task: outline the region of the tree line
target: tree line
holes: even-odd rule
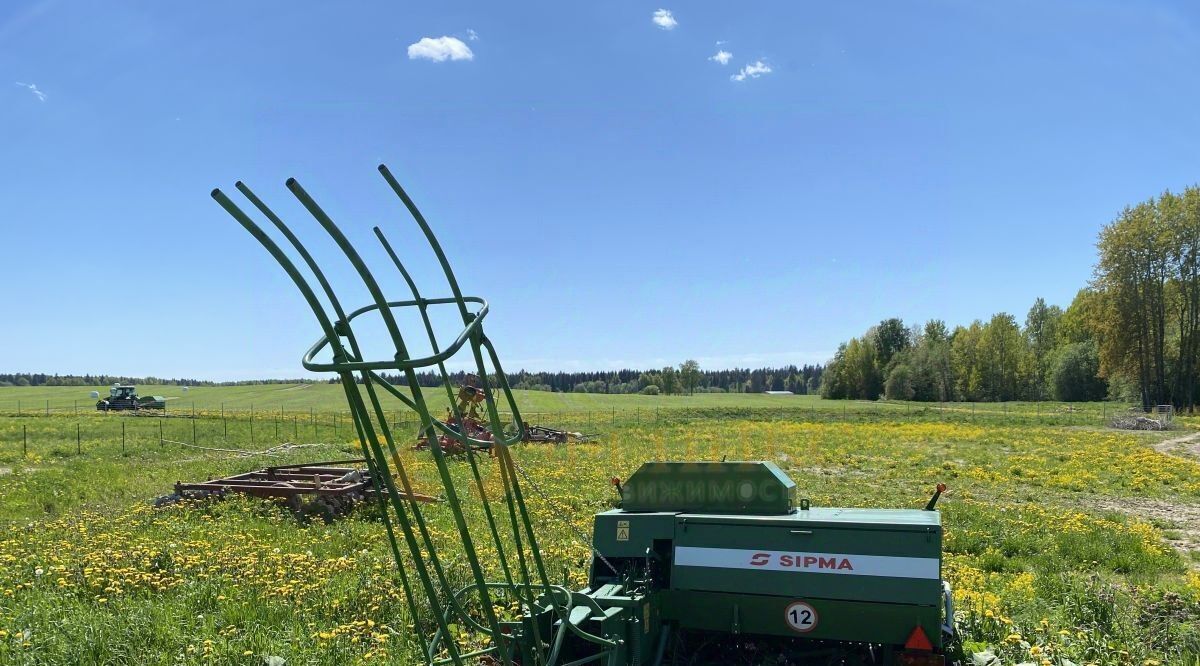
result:
[[[96,375],[88,374],[79,375],[71,374],[64,375],[41,373],[0,373],[0,386],[99,386],[115,384],[178,385],[189,386],[214,386],[216,382],[194,379],[181,378],[135,377],[100,374]],[[266,380],[273,381],[285,382],[283,380]]]
[[[1193,412],[1200,383],[1200,188],[1191,187],[1178,194],[1167,192],[1124,210],[1100,231],[1096,245],[1098,255],[1092,278],[1065,310],[1037,298],[1022,324],[1007,312],[951,330],[939,319],[908,328],[900,318],[885,319],[861,336],[840,345],[834,359],[827,366],[820,393],[828,398],[995,401],[1051,399],[1073,401],[1108,399],[1139,402],[1145,410],[1162,403]]]
[[[768,390],[789,391],[799,394],[816,393],[819,389],[823,367],[819,365],[789,365],[775,368],[703,370],[695,360],[688,360],[676,367],[672,366],[650,370],[623,369],[610,371],[546,372],[516,371],[507,375],[511,387],[517,389],[553,392],[670,394],[763,392]],[[420,372],[416,374],[418,386],[437,387],[442,384],[440,374],[433,372]],[[407,379],[401,375],[383,374],[384,378],[396,385],[407,385]],[[452,383],[461,384],[466,372],[450,373]]]
[[[703,370],[695,360],[688,360],[676,367],[671,366],[650,370],[632,370],[561,372],[531,372],[523,370],[508,374],[510,386],[517,389],[559,392],[671,394],[690,394],[694,393],[788,391],[798,394],[817,393],[823,369],[821,365],[789,365],[776,368]],[[65,375],[41,373],[0,373],[0,386],[97,386],[117,384],[201,386],[229,386],[328,382],[340,384],[340,379],[271,379],[218,382],[198,379],[119,376],[102,374]],[[441,374],[431,371],[415,372],[418,385],[424,388],[439,388],[442,384]],[[381,373],[382,377],[394,385],[403,386],[408,384],[407,376],[400,374]],[[467,373],[463,371],[448,373],[453,384],[461,385]]]
[[[1193,412],[1200,371],[1200,188],[1191,187],[1176,195],[1170,191],[1126,209],[1101,231],[1097,245],[1099,256],[1092,285],[1096,295],[1092,310],[1093,323],[1099,332],[1101,368],[1105,376],[1120,377],[1135,385],[1142,405],[1169,404]]]
[[[1080,319],[1089,295],[1084,291],[1065,311],[1038,298],[1026,316],[1023,327],[1010,313],[997,313],[986,322],[978,321],[951,329],[940,319],[909,327],[899,318],[885,319],[862,336],[840,345],[833,361],[827,365],[821,391],[826,398],[874,400],[882,396],[890,399],[928,401],[1097,400],[1105,398],[1109,387],[1101,375],[1096,339]]]

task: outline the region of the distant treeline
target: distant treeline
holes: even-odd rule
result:
[[[507,374],[510,385],[517,389],[553,392],[674,394],[726,392],[761,392],[769,390],[789,391],[799,394],[815,393],[818,389],[823,369],[820,365],[786,366],[778,368],[703,370],[696,361],[686,361],[676,368],[669,366],[661,369],[576,372],[550,372],[536,373],[523,370]],[[418,384],[423,387],[436,387],[441,385],[440,376],[432,372],[417,373]],[[407,380],[402,376],[384,374],[385,379],[397,385],[407,385]],[[452,382],[460,384],[466,372],[451,373]]]
[[[723,392],[761,392],[769,390],[788,391],[799,394],[817,393],[823,369],[820,365],[786,366],[778,368],[703,370],[696,361],[687,361],[678,366],[646,371],[629,369],[616,371],[535,373],[522,370],[508,375],[510,385],[518,389],[558,392],[680,394]],[[277,379],[219,382],[194,379],[97,375],[65,375],[38,373],[0,373],[0,386],[98,386],[116,384],[203,386],[227,386],[311,383],[323,381],[338,383],[339,379]],[[433,372],[418,372],[416,382],[423,387],[432,388],[441,386],[440,375]],[[382,373],[383,377],[395,385],[408,385],[405,376]],[[453,384],[460,385],[467,373],[461,371],[450,374]]]
[[[907,327],[900,318],[886,319],[860,337],[840,345],[834,359],[826,367],[822,396],[835,399],[888,399],[928,401],[991,401],[1036,400],[1084,401],[1105,399],[1110,387],[1101,375],[1097,341],[1084,319],[1091,293],[1083,291],[1066,311],[1039,298],[1027,314],[1023,328],[1010,313],[998,313],[988,321],[948,329],[942,320],[932,320],[920,326]],[[1115,394],[1128,389],[1127,384],[1114,383]]]
[[[40,373],[0,373],[0,386],[99,386],[115,384],[178,385],[187,386],[209,386],[218,385],[215,382],[182,378],[135,377],[104,375],[64,375]],[[253,383],[270,383],[275,380]]]
[[[1123,210],[1117,218],[1102,229],[1097,241],[1098,258],[1091,283],[1079,292],[1066,311],[1038,299],[1021,326],[1006,312],[950,331],[941,320],[908,329],[900,319],[888,319],[840,347],[834,360],[828,365],[822,395],[833,398],[907,398],[919,400],[1005,400],[1024,399],[1093,400],[1105,398],[1138,402],[1145,408],[1165,403],[1192,412],[1200,392],[1200,187],[1190,187],[1178,194],[1168,192]]]

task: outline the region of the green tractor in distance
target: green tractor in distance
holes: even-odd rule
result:
[[[101,411],[134,411],[146,409],[165,410],[166,406],[166,399],[161,396],[154,396],[138,397],[136,386],[114,384],[110,389],[109,397],[101,399],[96,403],[96,410]]]

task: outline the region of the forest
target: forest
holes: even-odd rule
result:
[[[1012,314],[1000,312],[985,322],[979,320],[949,329],[942,320],[907,327],[900,318],[885,319],[860,336],[840,345],[834,359],[827,366],[820,393],[827,398],[995,401],[1049,399],[1075,401],[1108,399],[1139,403],[1145,408],[1164,403],[1189,412],[1194,410],[1200,366],[1200,188],[1191,187],[1178,194],[1168,192],[1125,209],[1099,232],[1093,277],[1065,309],[1038,298],[1020,323]]]

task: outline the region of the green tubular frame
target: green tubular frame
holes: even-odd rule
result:
[[[452,296],[426,299],[379,227],[373,232],[412,293],[409,300],[387,300],[369,267],[330,217],[295,179],[288,179],[286,187],[339,247],[372,297],[372,303],[347,313],[318,263],[282,219],[241,181],[234,187],[274,226],[319,285],[320,295],[282,247],[220,189],[213,190],[212,197],[268,251],[295,284],[314,313],[323,335],[305,354],[301,364],[310,371],[336,373],[341,380],[362,450],[381,500],[387,504],[383,514],[387,537],[423,657],[428,664],[463,664],[484,655],[506,666],[524,652],[539,666],[564,666],[559,655],[567,632],[595,645],[596,655],[584,661],[611,662],[620,648],[614,639],[589,634],[568,621],[572,609],[581,604],[595,606],[594,600],[550,582],[509,447],[523,438],[524,425],[496,351],[482,329],[489,305],[483,299],[463,295],[445,254],[424,217],[388,169],[381,164],[378,171],[415,220],[440,264]],[[423,512],[431,510],[414,499],[411,475],[401,459],[381,398],[386,393],[415,412],[427,441],[472,579],[465,587],[452,585]],[[445,361],[468,349],[482,383],[491,441],[476,439],[434,417],[417,382],[416,370],[437,367],[454,416],[460,418]],[[450,461],[439,440],[439,433],[459,441],[467,452],[471,484],[481,506],[486,529],[474,534],[463,510],[464,497],[451,476]],[[365,360],[351,323],[365,313],[379,313],[397,353],[389,360]],[[538,636],[539,621],[528,622],[531,635],[515,632],[512,623],[501,623],[494,610],[496,599],[515,599],[529,618],[552,612],[554,636]],[[394,312],[403,308],[417,308],[433,353],[422,358],[411,358]],[[456,306],[464,328],[450,344],[441,348],[427,310],[434,306]],[[501,512],[494,511],[475,450],[491,449],[503,489]],[[449,630],[450,625],[467,626],[488,637],[488,646],[467,653]],[[476,544],[481,537],[493,547],[504,582],[487,581]],[[401,372],[407,384],[407,393],[385,380],[377,371]],[[497,406],[495,390],[499,389],[515,426],[506,429]],[[328,347],[332,361],[316,360]]]

